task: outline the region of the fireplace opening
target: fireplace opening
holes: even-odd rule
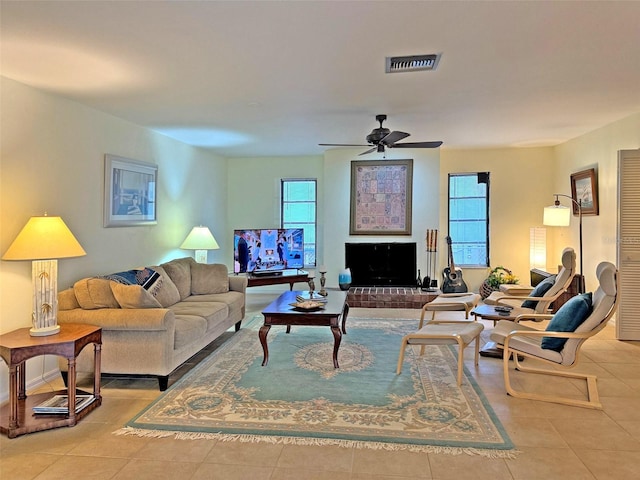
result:
[[[352,281],[352,286],[368,286],[375,287],[379,286],[412,287],[416,285],[417,273],[416,242],[390,242],[388,243],[345,243],[345,266],[351,269]]]

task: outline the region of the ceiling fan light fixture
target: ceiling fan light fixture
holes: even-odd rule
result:
[[[441,58],[441,54],[425,54],[423,55],[400,56],[394,57],[386,57],[386,64],[385,73],[395,73],[412,71],[431,70],[435,70]]]

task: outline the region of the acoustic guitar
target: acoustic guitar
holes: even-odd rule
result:
[[[448,246],[448,258],[449,266],[444,268],[443,273],[443,280],[441,289],[443,293],[464,293],[468,292],[468,288],[462,277],[462,272],[460,269],[456,269],[452,252],[452,244],[451,237],[447,235],[446,239]]]

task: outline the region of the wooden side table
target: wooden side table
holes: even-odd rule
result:
[[[63,324],[60,333],[51,336],[35,337],[30,336],[28,327],[16,330],[0,336],[0,356],[9,366],[9,402],[0,408],[0,432],[12,438],[25,434],[65,426],[73,426],[82,418],[101,404],[100,383],[101,328],[96,326],[76,324]],[[68,362],[68,389],[31,395],[27,398],[25,387],[26,375],[25,376],[26,360],[41,355],[55,355],[65,357]],[[94,372],[93,401],[77,413],[75,407],[76,394],[87,394],[76,389],[76,359],[80,352],[90,343],[94,343]],[[69,395],[69,406],[67,414],[55,415],[34,415],[32,409],[54,395]]]
[[[471,312],[476,318],[493,321],[494,327],[499,320],[508,320],[512,321],[516,318],[508,313],[501,313],[495,310],[495,305],[489,305],[483,304],[476,307]],[[495,342],[489,340],[478,353],[484,357],[499,358],[503,358],[503,350],[497,346]]]

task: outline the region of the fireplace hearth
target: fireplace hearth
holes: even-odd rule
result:
[[[387,243],[345,243],[345,264],[351,270],[352,280],[352,287],[415,287],[417,277],[416,242],[389,242]]]

